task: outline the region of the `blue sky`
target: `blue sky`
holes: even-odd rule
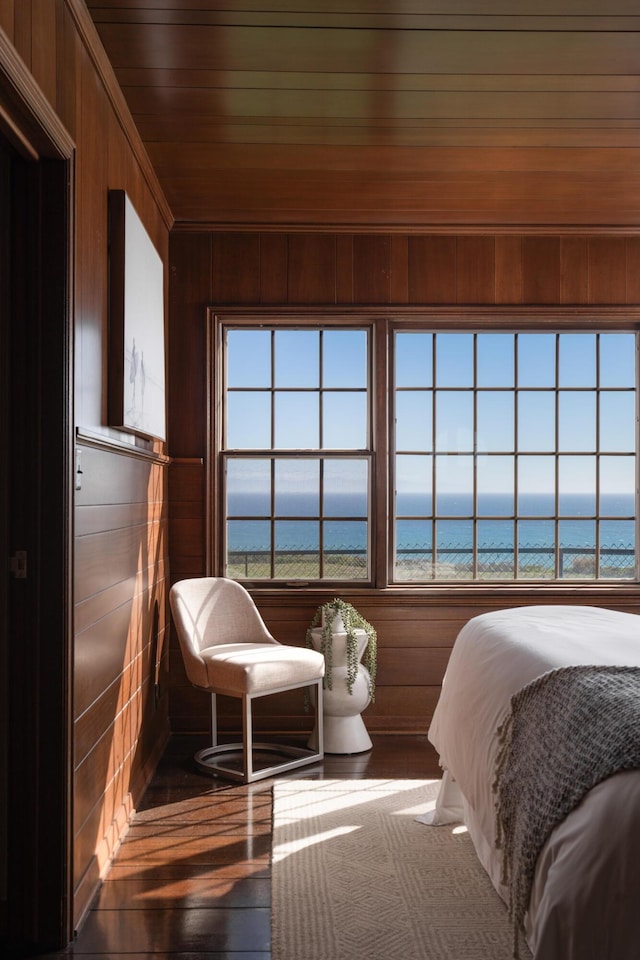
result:
[[[519,450],[518,483],[520,490],[544,492],[555,490],[555,449],[559,451],[559,492],[594,493],[597,468],[603,493],[633,492],[635,488],[635,334],[610,332],[599,337],[599,371],[600,401],[596,417],[597,341],[596,333],[518,334],[517,360],[514,333],[483,332],[478,336],[474,376],[474,336],[470,333],[400,332],[396,335],[396,486],[399,492],[424,491],[431,483],[433,450],[436,454],[436,483],[451,492],[472,490],[474,437],[474,404],[476,408],[478,489],[482,492],[508,492],[513,489],[515,436]],[[318,334],[317,330],[277,330],[274,338],[270,330],[236,329],[227,331],[228,448],[269,450],[272,440],[271,387],[275,388],[273,446],[279,450],[366,449],[368,428],[366,388],[368,363],[365,331],[340,328]],[[308,487],[317,473],[317,459],[301,467],[286,461],[278,467],[277,495]],[[245,489],[268,489],[268,463],[245,464],[233,479]],[[350,477],[342,471],[341,483],[362,489],[362,473]],[[594,452],[598,443],[601,455],[598,468]],[[556,388],[559,392],[556,443]]]

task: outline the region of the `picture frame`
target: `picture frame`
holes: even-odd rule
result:
[[[165,353],[164,264],[126,192],[117,188],[108,191],[109,267],[108,420],[110,426],[150,439],[166,441]]]

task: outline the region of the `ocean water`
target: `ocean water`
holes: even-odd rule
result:
[[[317,550],[319,542],[318,498],[315,494],[296,493],[277,499],[275,515],[275,546],[277,550],[294,551]],[[229,495],[227,541],[229,551],[265,551],[271,548],[270,502],[268,497],[257,494]],[[367,544],[366,497],[355,494],[337,494],[326,498],[324,514],[324,549],[363,551]],[[516,532],[513,517],[513,500],[497,494],[480,497],[478,521],[478,550],[509,551],[514,547]],[[520,547],[554,550],[555,525],[551,518],[555,508],[553,495],[525,494],[519,497],[518,543]],[[585,494],[565,494],[560,499],[560,547],[594,549],[596,539],[595,498]],[[611,494],[600,497],[600,540],[602,548],[635,550],[635,504],[633,495]],[[432,548],[433,525],[427,517],[431,501],[418,495],[405,495],[397,499],[396,551],[427,550]],[[447,494],[438,499],[437,541],[440,549],[470,551],[473,541],[473,522],[468,516],[473,504],[465,495]]]

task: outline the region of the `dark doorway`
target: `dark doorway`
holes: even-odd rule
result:
[[[8,519],[9,511],[8,446],[9,362],[8,349],[10,285],[9,253],[10,159],[8,152],[0,146],[0,392],[0,549],[4,557],[9,557]],[[0,930],[4,936],[7,931],[7,892],[8,884],[7,861],[8,824],[8,756],[9,734],[8,689],[8,626],[7,581],[3,575],[0,579]]]
[[[22,156],[0,133],[0,365],[2,412],[0,422],[0,492],[3,510],[0,537],[7,572],[0,587],[1,729],[0,852],[1,865],[2,943],[15,956],[65,946],[70,936],[70,853],[71,775],[69,666],[71,639],[71,514],[72,498],[71,341],[69,300],[70,162],[41,156]]]

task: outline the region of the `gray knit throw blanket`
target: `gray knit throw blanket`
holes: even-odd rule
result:
[[[571,666],[550,671],[528,684],[512,697],[510,712],[498,731],[499,744],[493,788],[496,800],[496,824],[497,846],[502,852],[502,880],[509,890],[509,913],[514,933],[513,956],[518,957],[518,938],[523,929],[538,855],[551,832],[579,803],[589,789],[617,772],[640,768],[640,667],[606,666]]]

